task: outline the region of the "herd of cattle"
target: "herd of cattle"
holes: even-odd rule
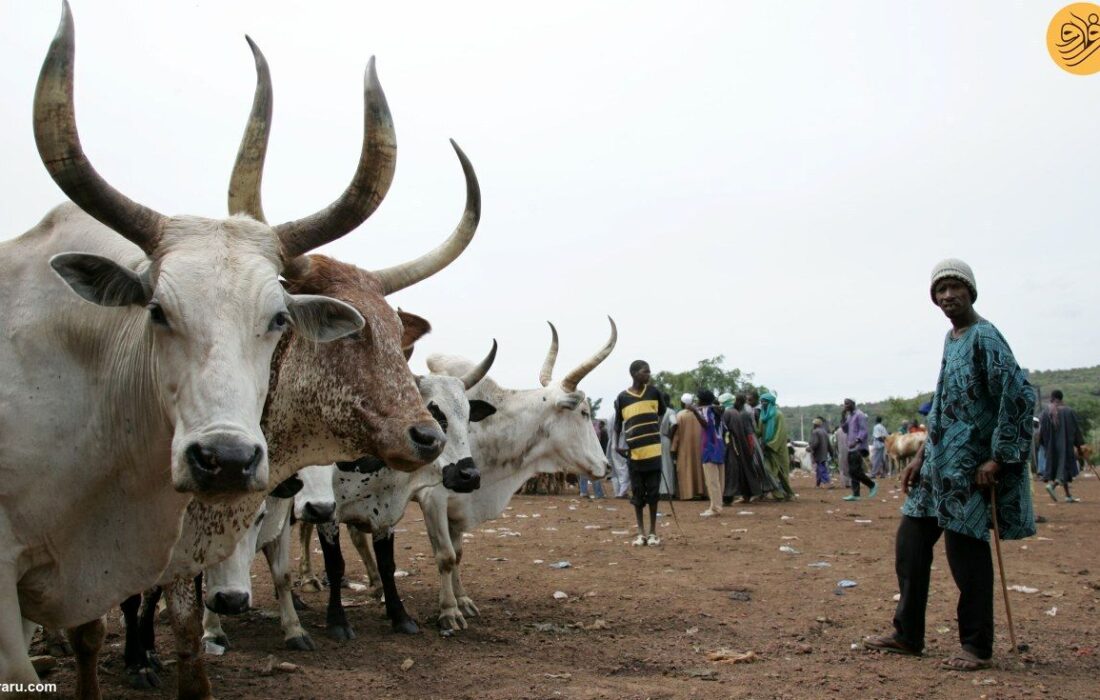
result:
[[[556,333],[535,389],[506,389],[487,376],[498,348],[477,363],[453,356],[431,355],[428,376],[415,376],[406,362],[429,321],[389,306],[385,296],[431,277],[458,258],[475,235],[481,208],[479,184],[468,158],[454,145],[466,182],[466,207],[454,232],[436,249],[408,263],[371,272],[309,251],[357,229],[381,203],[393,179],[396,149],[392,119],[372,62],[366,68],[364,138],[353,181],[329,207],[300,219],[272,226],[266,222],[259,194],[273,104],[268,64],[250,39],[257,70],[256,96],[229,186],[229,218],[165,216],[130,199],[102,179],[81,149],[73,106],[74,24],[67,3],[39,77],[34,103],[34,133],[43,164],[68,198],[26,234],[0,244],[0,307],[5,317],[0,350],[0,682],[30,684],[39,680],[27,649],[38,626],[65,631],[76,658],[78,698],[100,698],[96,668],[105,633],[102,616],[121,604],[127,623],[125,662],[132,685],[159,685],[152,633],[156,598],[163,594],[176,641],[179,698],[212,697],[201,654],[202,642],[229,643],[216,615],[244,611],[250,604],[250,564],[259,550],[270,562],[287,647],[305,650],[315,648],[295,613],[289,559],[291,518],[319,526],[330,581],[340,581],[339,523],[345,523],[362,555],[370,534],[378,561],[377,573],[395,629],[408,631],[416,625],[402,609],[394,581],[394,527],[411,499],[420,502],[440,575],[439,625],[459,631],[478,610],[459,577],[464,531],[501,514],[515,490],[536,473],[567,471],[602,478],[607,468],[579,382],[612,352],[617,330],[597,353],[555,381]],[[330,634],[342,640],[354,637],[333,584],[327,619]],[[205,591],[197,597],[193,582],[205,571]]]

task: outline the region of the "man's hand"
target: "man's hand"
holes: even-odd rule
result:
[[[996,485],[996,476],[1000,470],[1000,466],[997,462],[990,460],[979,467],[975,477],[976,484],[981,488],[988,488]]]
[[[922,465],[922,461],[914,458],[901,474],[901,481],[903,493],[908,494],[910,489],[918,484],[920,480],[920,473]]]

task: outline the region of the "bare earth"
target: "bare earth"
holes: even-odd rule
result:
[[[1018,639],[1030,648],[1018,658],[1011,654],[1002,598],[997,590],[997,662],[993,669],[969,674],[944,670],[939,662],[956,649],[955,589],[939,544],[928,617],[929,645],[924,659],[876,655],[850,648],[865,634],[889,631],[894,602],[893,546],[901,495],[893,481],[886,482],[875,502],[844,503],[842,490],[815,490],[809,477],[794,480],[801,497],[796,503],[735,506],[718,518],[701,520],[702,502],[674,502],[683,532],[668,518],[659,519],[662,547],[631,547],[632,509],[623,500],[588,501],[575,497],[515,497],[505,516],[476,530],[466,544],[463,580],[483,613],[463,633],[444,639],[433,626],[438,581],[419,510],[412,505],[397,540],[398,566],[409,574],[398,581],[409,610],[425,628],[415,637],[392,634],[379,606],[362,592],[344,591],[351,621],[359,636],[350,643],[335,643],[324,636],[324,593],[307,593],[303,622],[319,646],[316,652],[284,651],[265,561],[260,556],[254,569],[257,611],[223,622],[233,646],[226,655],[207,660],[218,698],[884,698],[1097,698],[1100,661],[1100,565],[1095,544],[1100,516],[1100,485],[1091,474],[1076,483],[1080,504],[1054,504],[1037,484],[1036,510],[1048,520],[1030,541],[1003,543],[1009,584],[1039,589],[1034,593],[1010,592]],[[117,616],[112,614],[101,672],[105,698],[174,697],[174,672],[163,673],[167,689],[148,694],[126,689]],[[72,659],[64,659],[48,677],[68,697],[74,686]],[[270,655],[300,666],[296,671],[263,676],[259,672]],[[719,663],[706,656],[720,649],[756,655],[749,663]],[[171,658],[171,635],[166,625],[157,626],[162,657]],[[364,569],[348,545],[349,576],[359,581]],[[841,595],[837,585],[843,578],[858,582]],[[548,565],[563,559],[572,567],[558,571]]]

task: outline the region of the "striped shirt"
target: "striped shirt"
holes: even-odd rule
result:
[[[620,393],[615,402],[615,418],[617,431],[625,437],[631,467],[644,472],[661,469],[661,445],[659,429],[660,418],[667,408],[659,391],[648,384],[639,395],[628,389]]]

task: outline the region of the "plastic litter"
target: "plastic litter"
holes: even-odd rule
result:
[[[779,546],[779,551],[784,553],[797,555],[801,553],[793,547],[787,545]]]
[[[571,568],[571,563],[565,559],[560,561],[556,562],[549,565],[551,569],[564,569]]]
[[[1022,593],[1031,594],[1039,592],[1039,589],[1017,584],[1008,587],[1008,590],[1014,591]]]
[[[1055,606],[1050,609],[1045,611],[1045,614],[1049,616],[1053,617],[1057,615],[1058,610],[1057,606]]]
[[[553,594],[553,598],[557,600],[564,600],[568,598],[568,594],[563,591],[555,591]]]
[[[817,561],[819,562],[814,562],[808,565],[808,568],[813,568],[818,569],[829,568],[831,567],[831,563],[823,561]]]
[[[856,581],[848,579],[845,579],[838,581],[837,586],[840,588],[852,588],[858,585]]]

